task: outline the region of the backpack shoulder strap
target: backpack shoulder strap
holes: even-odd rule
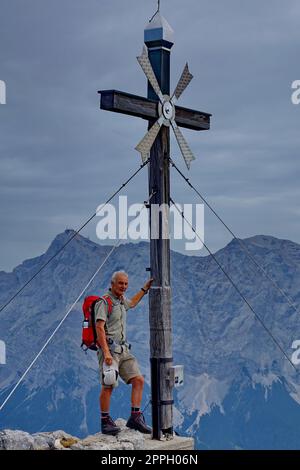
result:
[[[97,344],[97,334],[95,316],[95,307],[98,302],[102,300],[107,305],[108,311],[108,317],[112,312],[113,306],[113,302],[111,298],[107,295],[103,296],[95,299],[92,303],[90,307],[91,319],[91,324],[93,332],[94,339],[94,343]]]
[[[113,307],[113,302],[110,296],[108,295],[104,295],[98,300],[104,300],[105,304],[106,303],[108,310],[108,316],[112,313]]]

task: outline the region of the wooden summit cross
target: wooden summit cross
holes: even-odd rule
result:
[[[183,157],[188,168],[194,157],[178,126],[195,130],[208,130],[210,126],[210,114],[180,107],[175,104],[193,77],[190,73],[186,65],[173,95],[170,98],[170,52],[173,45],[173,31],[167,22],[161,15],[159,9],[146,28],[144,36],[145,45],[142,54],[138,60],[148,79],[148,97],[146,98],[114,90],[98,91],[101,95],[100,102],[100,108],[106,110],[142,118],[149,122],[149,131],[141,141],[136,148],[141,154],[144,162],[150,155],[149,170],[149,195],[155,194],[151,199],[150,204],[161,205],[165,204],[170,205],[170,177],[169,173],[170,143],[170,127],[172,127]],[[154,281],[149,296],[151,385],[153,439],[161,439],[161,432],[166,435],[173,433],[173,385],[170,372],[173,366],[170,274],[170,239],[164,239],[163,221],[161,216],[159,223],[159,237],[150,240],[150,271]],[[150,234],[151,232],[151,216],[150,218]]]

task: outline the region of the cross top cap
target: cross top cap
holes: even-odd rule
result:
[[[164,41],[171,44],[174,44],[174,32],[173,30],[165,18],[161,15],[159,10],[152,19],[147,25],[144,31],[144,40],[146,44],[149,43],[159,41]]]

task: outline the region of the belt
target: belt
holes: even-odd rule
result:
[[[109,350],[110,348],[111,352],[114,352],[116,348],[116,347],[120,346],[121,348],[121,352],[123,352],[123,346],[127,347],[130,351],[131,347],[131,344],[125,341],[117,342],[110,338],[107,339],[107,341],[109,346]]]

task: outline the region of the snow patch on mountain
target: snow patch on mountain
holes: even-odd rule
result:
[[[269,371],[265,372],[265,374],[263,371],[255,373],[252,376],[253,387],[254,389],[256,384],[262,385],[265,390],[265,400],[269,399],[268,398],[268,393],[272,388],[273,384],[277,382],[282,383],[282,382],[279,377],[275,374]]]
[[[205,373],[195,377],[191,376],[186,376],[185,380],[187,385],[182,390],[178,391],[178,398],[182,408],[184,408],[187,414],[191,415],[196,411],[197,415],[192,425],[186,430],[192,434],[193,428],[198,427],[202,416],[210,413],[211,409],[215,406],[219,407],[221,413],[224,413],[222,402],[226,395],[230,385],[225,381],[220,381],[210,376],[206,373]]]

